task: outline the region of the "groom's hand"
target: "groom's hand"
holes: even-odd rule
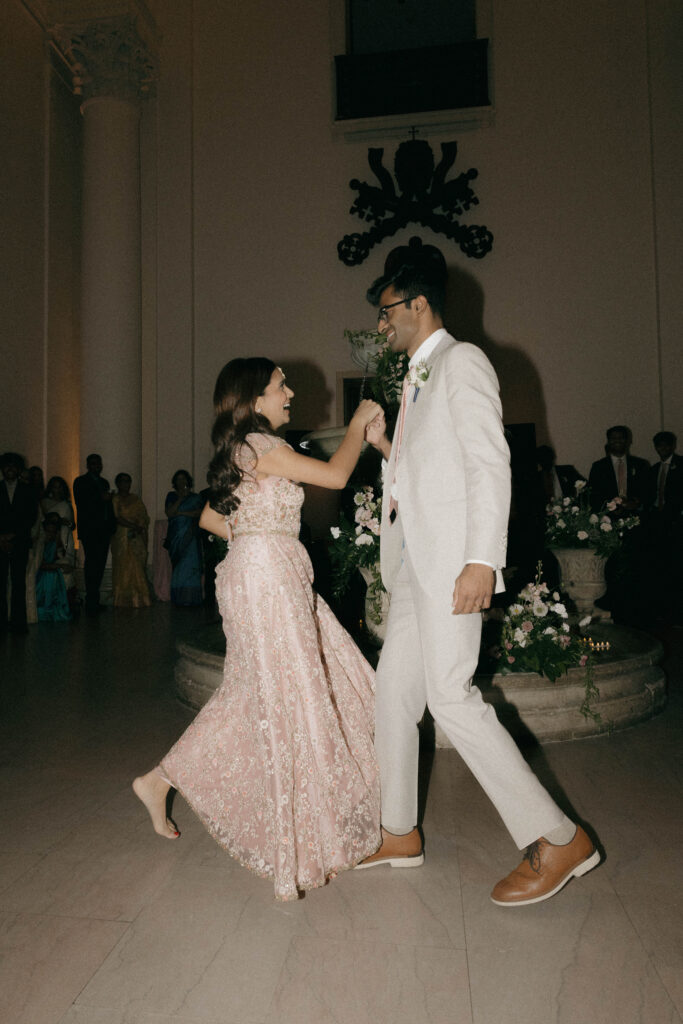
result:
[[[490,607],[491,598],[494,590],[495,574],[489,566],[479,563],[471,563],[466,565],[456,580],[453,595],[452,614],[466,614],[477,613]]]

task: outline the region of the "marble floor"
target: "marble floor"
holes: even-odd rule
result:
[[[425,815],[426,863],[420,870],[350,872],[295,904],[275,903],[270,885],[237,865],[206,835],[180,798],[173,811],[183,833],[178,843],[157,838],[129,787],[131,777],[155,764],[191,717],[173,698],[173,641],[203,623],[203,613],[158,605],[148,611],[106,611],[96,620],[34,626],[26,638],[10,636],[0,641],[0,804],[0,1021],[9,1024],[403,1024],[680,1024],[683,1013],[683,858],[681,854],[683,679],[683,632],[664,633],[670,686],[669,706],[657,719],[623,733],[528,751],[528,759],[565,808],[593,827],[606,856],[603,865],[544,904],[516,910],[497,908],[487,898],[493,883],[517,863],[517,853],[491,806],[454,751],[438,751],[432,761]]]

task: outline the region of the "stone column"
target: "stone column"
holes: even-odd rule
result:
[[[141,486],[141,327],[140,152],[139,135],[140,101],[155,77],[153,54],[156,38],[154,25],[143,4],[133,0],[56,0],[51,5],[53,21],[50,33],[72,71],[75,94],[83,97],[82,289],[81,296],[81,413],[80,444],[81,466],[90,452],[102,454],[105,476],[111,481],[119,471],[130,472],[137,492]],[[59,13],[68,21],[58,22]]]

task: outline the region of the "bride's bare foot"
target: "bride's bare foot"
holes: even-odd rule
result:
[[[176,840],[180,834],[166,816],[166,798],[170,787],[157,772],[151,771],[145,775],[136,778],[132,783],[132,787],[136,795],[146,807],[150,816],[155,832],[163,837]]]

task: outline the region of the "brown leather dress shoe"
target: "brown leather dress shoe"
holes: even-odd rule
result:
[[[567,845],[553,845],[542,837],[529,846],[520,865],[494,887],[490,897],[499,906],[523,906],[543,901],[553,896],[572,878],[583,875],[599,864],[601,857],[590,839],[581,826],[577,826],[576,836]]]
[[[417,827],[405,835],[394,835],[381,828],[382,843],[378,851],[354,866],[356,870],[387,864],[393,867],[403,868],[418,867],[424,863],[424,857],[421,837]]]

